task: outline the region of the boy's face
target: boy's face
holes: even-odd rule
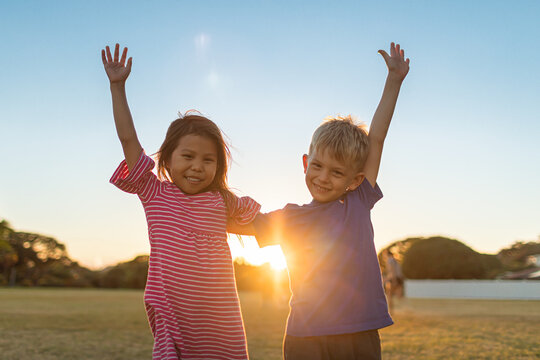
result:
[[[360,185],[364,176],[362,172],[358,172],[355,167],[337,160],[329,151],[322,149],[314,149],[311,155],[303,155],[303,161],[306,184],[314,200],[321,202],[330,202],[340,198],[347,190],[353,190]]]

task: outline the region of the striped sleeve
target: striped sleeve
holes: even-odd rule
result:
[[[120,164],[110,179],[110,183],[116,186],[123,191],[130,193],[137,194],[143,202],[151,199],[157,194],[160,184],[160,182],[152,171],[155,164],[153,160],[142,151],[132,171],[129,171],[126,161],[124,159]]]
[[[232,202],[232,206],[229,210],[229,217],[239,225],[245,225],[251,223],[259,212],[261,207],[256,201],[249,197],[238,197]]]

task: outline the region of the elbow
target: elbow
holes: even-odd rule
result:
[[[371,147],[382,147],[384,143],[385,137],[383,136],[373,136],[369,135],[368,138],[370,148]]]
[[[119,139],[123,148],[128,148],[134,144],[138,142],[138,140],[136,136],[119,136]]]

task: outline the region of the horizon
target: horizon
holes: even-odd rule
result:
[[[280,271],[286,269],[286,263],[279,245],[272,245],[260,248],[255,238],[251,236],[242,236],[243,247],[238,238],[240,235],[232,234],[228,234],[228,241],[233,261],[242,264],[254,266],[262,266],[266,264],[270,265],[273,270]],[[71,257],[68,246],[66,246],[66,251],[70,259],[78,263],[82,266],[94,271],[101,271],[117,265],[121,263],[129,262],[140,256],[149,256],[149,253],[143,253],[137,254],[128,259],[121,259],[116,262],[105,264],[99,267],[83,264],[78,259]],[[478,253],[489,255],[497,255],[501,251],[510,247],[519,241],[528,242],[540,242],[540,234],[537,239],[525,240],[519,240],[508,244],[504,247],[492,253],[487,253],[478,251],[468,244],[459,239],[449,238],[449,239],[458,241],[462,243]],[[54,236],[40,233],[37,231],[12,229],[17,232],[25,232],[38,234],[56,239],[58,241]],[[444,237],[446,236],[433,234],[434,235],[419,237],[417,238],[427,239],[435,237]],[[6,219],[0,217],[0,221],[5,220],[11,228],[10,222]],[[384,249],[377,249],[378,255]],[[395,241],[402,241],[409,238],[404,238]]]
[[[537,241],[540,231],[540,164],[540,116],[536,104],[540,95],[540,74],[534,71],[540,50],[534,43],[540,36],[536,16],[540,11],[540,2],[404,2],[366,3],[346,1],[335,4],[319,1],[256,3],[241,1],[226,4],[215,1],[200,3],[166,0],[157,4],[137,0],[124,4],[70,2],[66,0],[50,3],[31,1],[0,3],[4,56],[0,57],[2,78],[0,116],[2,165],[6,170],[0,180],[0,214],[18,231],[39,232],[66,245],[72,257],[89,268],[117,263],[149,251],[145,214],[137,197],[120,191],[107,182],[124,156],[114,128],[108,80],[103,69],[100,52],[106,45],[127,46],[134,65],[127,83],[127,95],[140,141],[148,155],[157,151],[168,126],[180,110],[196,109],[216,122],[230,140],[233,159],[228,181],[238,195],[254,197],[266,212],[281,208],[288,203],[308,203],[311,199],[305,185],[301,157],[307,150],[312,133],[326,116],[351,113],[368,126],[379,101],[387,70],[378,49],[387,49],[392,41],[400,44],[411,61],[409,74],[404,81],[384,148],[378,181],[384,195],[371,212],[377,251],[399,239],[439,235],[458,240],[480,253],[493,253],[518,241]]]

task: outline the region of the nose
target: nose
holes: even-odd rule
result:
[[[201,172],[203,168],[202,166],[202,162],[200,161],[193,161],[191,165],[191,169],[194,171]]]
[[[329,181],[329,175],[327,171],[322,171],[321,173],[320,171],[319,177],[319,181],[326,183]]]

